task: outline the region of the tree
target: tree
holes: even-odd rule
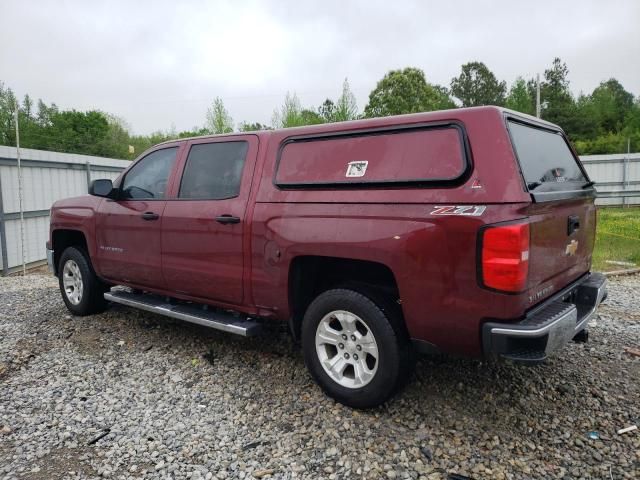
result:
[[[242,132],[259,131],[264,130],[268,130],[272,129],[268,125],[257,122],[250,123],[246,122],[241,122],[239,126],[239,130]]]
[[[369,95],[369,101],[364,111],[364,117],[376,117],[419,112],[431,111],[450,107],[450,99],[443,94],[443,90],[427,83],[424,72],[418,68],[409,67],[402,70],[391,70],[377,84],[375,88]]]
[[[28,94],[27,93],[24,97],[22,106],[22,110],[25,116],[31,118],[32,116],[33,102]]]
[[[15,138],[14,115],[16,102],[16,98],[11,88],[5,88],[3,83],[0,81],[0,144],[5,145],[15,145]]]
[[[636,136],[627,136],[621,133],[615,133],[611,132],[589,139],[575,141],[575,146],[578,153],[582,155],[619,153],[626,152],[628,138],[631,142],[632,146],[637,145],[637,141],[640,140],[640,130]]]
[[[329,123],[334,121],[336,108],[335,103],[331,99],[327,98],[320,106],[318,110],[319,115],[324,119],[324,121]]]
[[[605,132],[616,132],[621,130],[625,119],[633,107],[634,103],[634,98],[632,94],[626,90],[616,79],[612,78],[604,82],[602,82],[595,88],[590,97],[591,102],[593,106],[593,112],[601,128]]]
[[[38,124],[36,119],[33,114],[33,102],[28,94],[25,95],[21,106],[19,106],[19,117],[20,129],[21,145],[26,148],[38,148],[37,144],[40,140],[40,127]]]
[[[111,114],[105,113],[104,114],[107,120],[108,128],[106,133],[101,143],[102,143],[101,149],[107,157],[119,158],[123,159],[132,156],[129,152],[129,127],[123,119]]]
[[[338,122],[358,119],[359,115],[355,96],[351,90],[347,78],[344,79],[341,94],[336,102],[328,98],[318,107],[318,113],[324,122]]]
[[[325,123],[324,119],[316,112],[310,109],[303,109],[300,113],[300,125],[313,125]]]
[[[274,128],[287,128],[322,123],[324,123],[324,120],[319,114],[312,110],[308,109],[303,109],[299,100],[295,92],[291,94],[287,92],[284,103],[279,110],[274,110],[272,121]]]
[[[567,65],[560,60],[562,59],[555,57],[550,69],[545,70],[544,76],[545,80],[541,84],[541,101],[545,107],[542,110],[542,118],[556,124],[560,125],[572,139],[575,139],[575,131],[579,130],[577,110],[573,97],[569,88],[569,84],[568,75],[569,71]]]
[[[462,107],[468,107],[486,105],[497,105],[501,106],[505,104],[506,82],[499,82],[494,75],[483,62],[470,62],[463,65],[461,73],[458,77],[454,77],[451,81],[451,94],[462,102]]]
[[[569,71],[566,63],[562,62],[560,58],[557,57],[553,60],[551,69],[546,69],[544,74],[545,82],[541,85],[546,91],[547,96],[553,97],[566,96],[570,96],[568,75]]]
[[[104,140],[108,133],[109,127],[108,119],[102,112],[96,111],[90,111],[84,112],[73,110],[59,112],[54,116],[49,139],[50,150],[71,153],[82,153],[92,155],[103,155],[107,156]]]
[[[302,125],[301,114],[301,110],[302,110],[300,102],[295,92],[291,94],[287,91],[285,98],[284,103],[279,110],[274,110],[272,122],[275,128],[288,128]]]
[[[194,126],[191,130],[182,131],[177,134],[176,138],[189,138],[194,137],[205,136],[210,134],[209,130],[205,127]]]
[[[226,109],[222,100],[220,97],[216,97],[210,108],[208,110],[206,116],[207,127],[210,134],[221,134],[233,132],[233,120]]]
[[[569,133],[574,141],[580,139],[593,139],[602,133],[602,129],[600,127],[594,104],[590,95],[585,95],[581,93],[575,102],[575,116],[573,130]]]
[[[434,90],[438,96],[438,102],[437,100],[438,110],[457,108],[455,102],[451,99],[450,92],[446,87],[439,85],[431,85]]]
[[[58,112],[58,108],[55,103],[52,103],[51,106],[47,106],[41,99],[39,99],[37,105],[38,110],[37,115],[37,121],[41,128],[47,127],[52,125],[52,117]]]
[[[343,83],[342,92],[336,103],[332,121],[336,122],[354,120],[358,118],[358,110],[355,96],[351,90],[347,79],[346,77]]]
[[[630,143],[629,147],[633,153],[640,151],[640,97],[638,97],[625,117],[624,126],[621,132],[624,138],[628,139]],[[626,147],[621,151],[626,152]]]
[[[511,87],[507,96],[505,104],[507,108],[524,113],[533,115],[535,112],[535,108],[534,103],[526,84],[525,80],[521,77],[517,77],[517,78]]]

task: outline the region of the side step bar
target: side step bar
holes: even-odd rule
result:
[[[260,334],[262,330],[261,324],[245,316],[236,316],[230,313],[207,309],[205,305],[171,303],[167,302],[165,297],[151,294],[135,293],[119,290],[104,293],[104,298],[109,301],[131,307],[169,317],[244,336],[254,336]]]

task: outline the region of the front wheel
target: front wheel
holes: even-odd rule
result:
[[[408,376],[411,366],[409,342],[401,327],[401,322],[393,308],[384,308],[384,302],[376,302],[367,296],[351,289],[334,289],[322,293],[309,306],[303,320],[302,329],[302,343],[305,362],[312,376],[327,394],[343,404],[357,408],[370,408],[381,404],[389,398]]]
[[[58,272],[60,290],[64,301],[69,311],[75,315],[84,316],[103,311],[107,305],[103,295],[108,288],[96,275],[85,252],[75,247],[68,247],[61,255]]]

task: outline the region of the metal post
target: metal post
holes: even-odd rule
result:
[[[23,183],[21,165],[19,129],[19,107],[16,100],[15,107],[15,119],[16,141],[17,166],[18,170],[18,191],[19,201],[20,223],[21,249],[21,255],[23,276],[26,275],[25,248],[24,225],[23,196]]]
[[[622,202],[622,206],[624,209],[627,205],[627,197],[623,195],[626,193],[628,185],[628,167],[629,161],[628,156],[625,155],[623,158],[623,162],[622,189],[624,193],[623,192]]]
[[[2,276],[6,276],[8,273],[8,256],[6,240],[6,231],[4,210],[3,206],[2,187],[1,174],[0,176],[0,245],[0,255],[2,259]]]
[[[541,118],[541,112],[540,91],[540,76],[538,72],[537,76],[536,85],[536,116],[537,118]]]
[[[91,182],[91,165],[87,160],[86,165],[86,173],[87,189],[89,189]]]

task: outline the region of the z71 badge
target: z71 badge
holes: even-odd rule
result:
[[[444,216],[446,215],[469,216],[481,216],[486,209],[486,206],[482,205],[465,205],[461,206],[441,206],[435,207],[431,214],[432,215]]]

